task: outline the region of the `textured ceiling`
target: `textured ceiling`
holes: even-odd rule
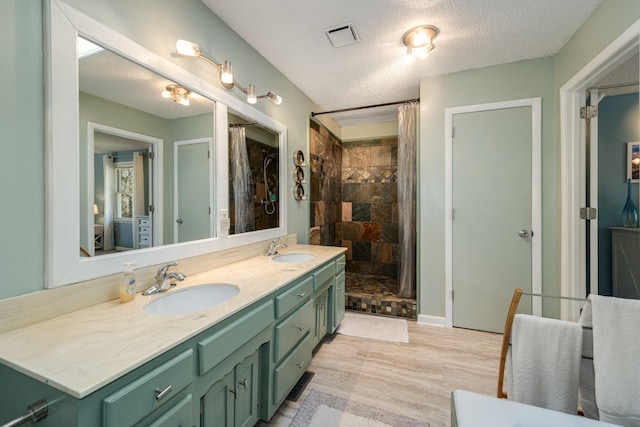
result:
[[[424,77],[556,54],[598,5],[599,0],[291,0],[201,0],[214,12],[325,111],[415,98],[419,96],[419,79]],[[424,61],[418,60],[408,66],[404,61],[405,50],[400,39],[407,29],[422,24],[436,25],[440,30],[434,53]],[[342,127],[395,120],[396,108],[380,108],[374,113],[368,110],[357,113],[331,115]],[[353,21],[361,42],[334,49],[322,29]]]

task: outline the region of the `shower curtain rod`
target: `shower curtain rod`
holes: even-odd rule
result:
[[[343,112],[354,111],[364,109],[379,107],[395,105],[401,104],[409,102],[420,102],[420,98],[415,98],[413,99],[409,99],[401,101],[391,102],[379,104],[349,108],[333,110],[329,111],[317,112],[311,112],[311,117],[314,117],[318,115],[330,114]]]
[[[258,125],[258,123],[256,122],[248,122],[244,123],[233,123],[229,124],[229,128],[236,127],[241,127],[253,125]]]

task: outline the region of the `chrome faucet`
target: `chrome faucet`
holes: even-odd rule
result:
[[[173,266],[177,266],[179,264],[176,262],[172,262],[161,266],[157,270],[155,279],[155,283],[143,292],[143,295],[147,296],[168,290],[172,286],[176,286],[178,281],[182,281],[187,277],[183,273],[177,272],[168,272],[168,269]]]
[[[287,246],[282,240],[282,238],[278,238],[280,239],[276,239],[272,240],[268,249],[264,254],[264,256],[271,256],[277,254],[277,249],[284,248],[288,247]]]

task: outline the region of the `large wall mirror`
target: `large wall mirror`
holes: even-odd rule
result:
[[[47,5],[48,40],[47,53],[47,169],[47,287],[55,287],[121,272],[125,262],[133,262],[139,268],[286,235],[286,127],[222,89],[190,73],[185,69],[135,43],[59,0],[48,0]],[[232,131],[241,127],[245,137],[246,177],[250,178],[242,207],[237,205],[239,186],[234,189],[233,180],[241,169],[234,169]],[[252,219],[242,226],[235,220],[237,212]]]

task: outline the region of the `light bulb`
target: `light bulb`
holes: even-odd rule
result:
[[[428,38],[426,34],[422,31],[417,31],[413,39],[412,43],[414,47],[420,47],[427,43]]]
[[[176,50],[178,54],[186,56],[195,57],[199,57],[201,52],[198,44],[189,41],[183,40],[178,40],[176,43]]]
[[[427,58],[429,55],[430,54],[426,46],[424,47],[420,47],[422,48],[418,49],[418,57],[423,60]]]
[[[168,99],[172,97],[172,92],[168,91],[169,90],[166,90],[162,91],[162,96],[163,98],[167,98]]]
[[[282,98],[278,95],[275,93],[271,91],[269,91],[267,95],[270,101],[274,103],[276,105],[280,105],[282,102]]]
[[[231,61],[225,60],[221,68],[220,80],[223,85],[227,88],[233,87],[234,83],[233,73],[232,68]]]
[[[185,106],[189,106],[190,104],[189,98],[187,97],[183,97],[185,98],[180,98],[177,102],[182,105]]]
[[[250,83],[247,89],[247,103],[252,104],[256,104],[257,102],[257,98],[255,85],[251,84]]]
[[[407,52],[405,56],[405,63],[407,64],[411,64],[414,62],[415,58],[414,53],[413,55],[413,50],[410,45],[407,48]]]

